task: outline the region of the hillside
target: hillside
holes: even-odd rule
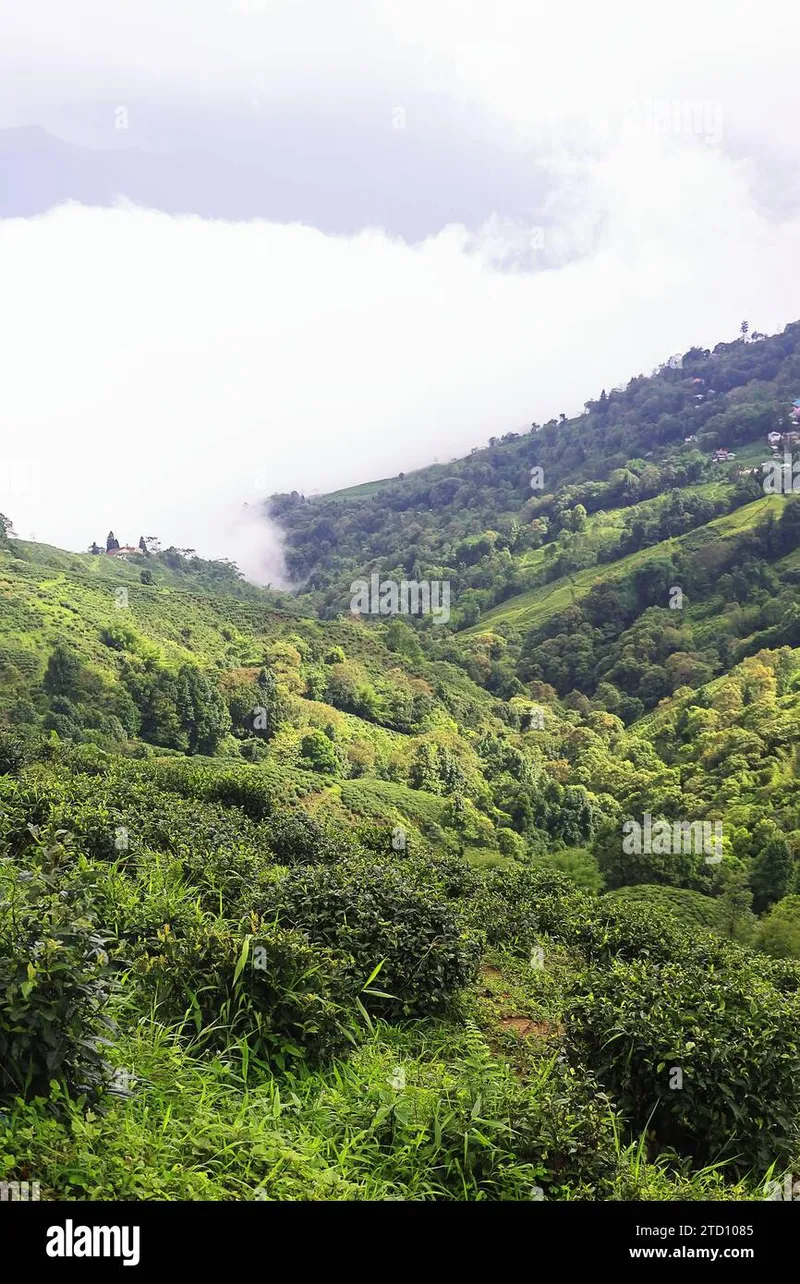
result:
[[[800,322],[778,335],[719,345],[712,351],[693,348],[649,377],[633,377],[625,388],[602,391],[578,418],[533,425],[527,435],[511,432],[462,458],[376,484],[309,498],[297,494],[272,496],[270,512],[285,530],[288,571],[303,584],[298,594],[322,614],[336,615],[348,608],[350,580],[376,570],[384,578],[449,579],[460,627],[476,624],[491,607],[562,577],[699,527],[764,495],[759,464],[772,456],[767,434],[792,429],[792,401],[800,395]],[[735,459],[715,463],[713,455],[725,447]],[[680,490],[682,503],[674,512],[673,491]],[[613,514],[622,515],[621,529],[614,531]],[[758,475],[740,475],[752,467]]]
[[[0,526],[0,1092],[5,1121],[0,1180],[40,1179],[43,1199],[754,1200],[797,1166],[800,1149],[800,507],[792,493],[765,494],[758,460],[771,458],[767,432],[791,433],[791,401],[800,388],[800,322],[779,335],[699,350],[587,405],[585,416],[509,437],[450,464],[316,498],[273,497],[298,592],[274,594],[245,583],[232,566],[175,550],[122,557],[70,553],[13,538],[7,518]],[[376,572],[381,580],[448,580],[451,616],[351,613],[352,582]],[[737,458],[713,462],[724,444]]]

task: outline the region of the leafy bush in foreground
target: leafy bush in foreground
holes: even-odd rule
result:
[[[281,1067],[288,1058],[328,1055],[343,1046],[346,992],[341,963],[324,950],[312,946],[301,932],[252,923],[252,933],[204,916],[178,937],[166,924],[154,938],[143,944],[134,962],[134,974],[144,992],[154,1000],[159,1020],[193,1030],[199,1044],[213,1049],[230,1048],[240,1041],[250,1056]]]
[[[24,867],[9,857],[0,859],[0,1095],[35,1095],[46,1091],[51,1080],[62,1081],[70,1092],[95,1092],[105,1077],[99,1039],[103,1028],[102,1013],[109,994],[108,959],[94,916],[95,871],[83,861],[73,862],[67,835],[52,833],[45,838],[34,831]]]
[[[375,988],[390,995],[391,999],[371,994],[365,999],[374,1010],[389,1016],[426,1015],[444,1010],[451,999],[474,977],[479,955],[478,941],[466,932],[457,909],[434,890],[418,887],[400,867],[340,863],[332,867],[304,867],[290,871],[267,887],[256,908],[264,916],[303,929],[311,939],[346,955],[354,982],[364,985],[377,966],[382,964]]]
[[[658,965],[646,960],[636,960],[589,971],[567,1019],[571,1049],[589,1065],[638,1133],[649,1125],[661,1149],[673,1147],[703,1163],[732,1158],[738,1171],[765,1170],[773,1161],[789,1159],[797,1140],[797,1118],[800,1107],[800,1004],[795,996],[783,996],[751,966],[714,974],[682,961]]]

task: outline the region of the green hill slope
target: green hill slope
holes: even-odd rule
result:
[[[764,1197],[800,1157],[800,504],[710,454],[724,444],[753,467],[800,377],[800,325],[762,342],[719,345],[587,405],[584,417],[499,441],[463,460],[313,499],[275,498],[300,591],[276,594],[245,584],[234,567],[176,551],[123,558],[74,554],[13,539],[0,531],[0,1181],[39,1180],[45,1199],[740,1200]],[[381,578],[447,578],[454,594],[452,618],[351,615],[350,582],[376,570]],[[547,488],[531,494],[530,468],[544,466]]]

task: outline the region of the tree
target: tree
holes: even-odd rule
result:
[[[106,551],[109,552],[116,550],[120,548],[119,542],[116,538],[113,531],[109,531],[106,542]]]
[[[141,737],[151,743],[193,754],[213,755],[221,739],[230,729],[230,719],[227,707],[217,687],[195,665],[183,664],[176,673],[163,667],[128,676],[130,691],[141,717]]]
[[[789,895],[777,902],[759,923],[756,932],[754,945],[775,958],[800,958],[800,895]]]
[[[0,512],[0,547],[8,547],[9,541],[9,536],[15,534],[12,522],[6,515]]]
[[[785,896],[788,891],[793,871],[793,860],[786,842],[778,837],[770,840],[757,856],[751,872],[750,883],[753,890],[754,906],[755,913],[761,913],[772,904]]]
[[[149,552],[144,536],[141,534],[138,543],[138,547],[141,552],[145,555],[149,555]]]
[[[256,694],[257,712],[252,706],[249,712],[251,717],[254,734],[266,740],[272,739],[282,724],[285,718],[284,702],[280,696],[275,675],[271,669],[264,667],[258,675]]]
[[[418,659],[421,654],[421,648],[415,632],[406,621],[396,617],[388,624],[385,630],[385,639],[388,650],[403,654],[412,659]]]
[[[183,723],[188,739],[189,752],[213,755],[221,739],[230,729],[230,719],[226,705],[217,687],[195,665],[185,664],[178,671],[178,693],[179,707],[183,712]]]
[[[448,827],[463,835],[467,827],[467,813],[464,796],[456,791],[450,800],[444,812],[443,823]]]
[[[312,770],[327,774],[336,774],[338,762],[333,744],[321,731],[315,729],[303,736],[300,745],[300,751],[301,757]]]
[[[748,884],[747,873],[742,867],[722,865],[720,877],[722,891],[717,901],[717,922],[718,930],[731,939],[744,943],[749,942],[755,920],[752,910],[753,895]]]
[[[43,681],[43,688],[49,695],[70,697],[75,695],[80,685],[81,666],[77,655],[64,643],[58,641],[49,658]]]
[[[438,793],[440,788],[438,764],[438,756],[436,752],[436,746],[423,741],[417,748],[414,761],[411,768],[410,783],[412,788],[426,791],[432,793]]]

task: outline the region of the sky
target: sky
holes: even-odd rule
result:
[[[688,348],[735,338],[742,320],[769,333],[798,318],[796,266],[800,259],[800,78],[796,73],[800,12],[787,2],[700,4],[676,0],[665,10],[614,0],[601,6],[552,6],[524,0],[88,0],[0,0],[0,345],[0,506],[23,536],[81,551],[112,528],[123,544],[148,534],[208,556],[232,556],[255,581],[283,585],[279,533],[259,516],[258,502],[273,491],[326,491],[459,456],[494,435],[581,410],[584,402]]]

